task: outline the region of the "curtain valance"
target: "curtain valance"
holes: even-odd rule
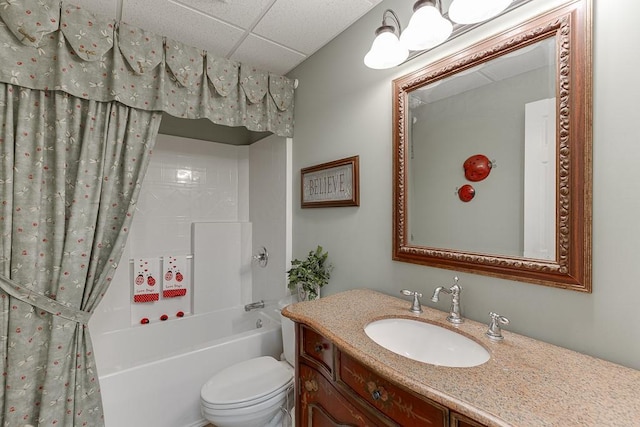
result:
[[[272,74],[248,65],[210,55],[205,51],[135,27],[98,16],[80,7],[56,0],[14,0],[2,3],[0,10],[0,81],[34,89],[63,91],[78,97],[105,102],[114,100],[134,108],[153,111],[164,111],[174,116],[188,119],[206,118],[217,124],[229,126],[244,126],[253,131],[269,131],[280,136],[293,137],[293,81],[283,76]]]

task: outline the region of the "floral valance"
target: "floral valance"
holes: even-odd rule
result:
[[[210,55],[205,51],[135,27],[98,16],[80,7],[56,0],[8,0],[0,2],[0,81],[34,89],[63,91],[78,97],[105,102],[114,100],[135,108],[146,110],[164,111],[174,116],[189,119],[206,118],[217,124],[229,126],[244,126],[253,131],[269,131],[280,136],[293,137],[293,81],[283,76],[275,75],[248,65]]]

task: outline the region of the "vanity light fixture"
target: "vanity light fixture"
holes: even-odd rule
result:
[[[367,67],[374,69],[384,69],[396,66],[403,62],[408,58],[409,52],[408,48],[401,44],[399,37],[401,33],[401,26],[397,16],[391,9],[386,9],[383,14],[382,25],[375,31],[376,37],[373,42],[371,48],[364,58],[364,62]],[[396,36],[396,29],[393,25],[389,25],[386,21],[389,17],[398,28]]]
[[[449,9],[448,14],[449,19],[444,18],[442,14],[442,0],[417,0],[413,7],[413,14],[405,31],[403,32],[397,15],[390,9],[386,9],[383,14],[382,25],[375,32],[376,36],[369,52],[365,55],[364,62],[367,67],[374,69],[384,69],[394,67],[404,62],[409,56],[409,51],[420,51],[433,48],[444,42],[451,36],[453,29],[453,22],[463,25],[472,24],[488,20],[503,12],[514,0],[454,0]],[[387,23],[388,18],[392,19],[399,30],[396,35],[396,27]]]
[[[411,50],[423,50],[432,48],[442,43],[449,38],[453,29],[453,24],[442,16],[440,0],[436,7],[436,1],[428,0],[418,0],[413,7],[414,12],[410,19],[407,29],[401,34],[400,39],[401,43]]]

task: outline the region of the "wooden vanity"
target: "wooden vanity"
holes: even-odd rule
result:
[[[495,426],[624,426],[640,425],[640,372],[555,346],[505,331],[503,342],[492,342],[484,336],[486,325],[468,320],[456,328],[445,321],[446,313],[428,308],[418,316],[408,311],[411,302],[368,290],[352,290],[315,301],[289,305],[282,313],[296,322],[297,426],[455,426],[462,427]],[[483,345],[491,353],[491,359],[482,365],[470,368],[454,368],[431,365],[411,360],[389,351],[373,342],[364,334],[364,326],[374,320],[390,317],[402,317],[420,320],[453,329]]]
[[[346,425],[369,426],[414,426],[421,425],[470,427],[483,425],[472,421],[425,397],[419,395],[382,377],[337,348],[332,342],[311,328],[303,324],[298,324],[297,335],[299,344],[297,368],[297,374],[299,389],[297,411],[301,425],[326,426]]]

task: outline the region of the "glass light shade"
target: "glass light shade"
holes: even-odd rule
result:
[[[380,32],[373,41],[371,48],[364,58],[364,62],[367,67],[374,69],[384,69],[393,67],[401,63],[408,58],[409,53],[408,49],[401,44],[397,36],[390,30]]]
[[[511,4],[512,0],[454,0],[449,9],[449,18],[455,22],[461,24],[470,24],[484,21],[497,15],[507,8]]]
[[[405,31],[401,34],[400,39],[401,43],[411,50],[420,50],[429,49],[443,43],[451,35],[453,27],[452,23],[443,17],[435,7],[429,4],[425,4],[414,12]]]

